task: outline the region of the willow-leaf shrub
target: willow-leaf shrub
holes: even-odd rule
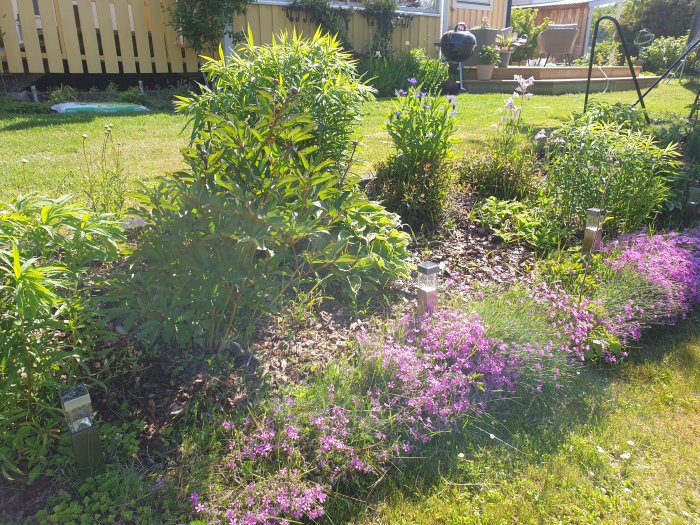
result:
[[[81,367],[88,352],[94,344],[99,325],[99,319],[93,303],[84,286],[88,274],[95,265],[115,260],[118,254],[117,243],[121,238],[120,228],[109,216],[97,214],[72,204],[68,196],[52,200],[30,194],[0,206],[0,353],[0,468],[6,477],[18,472],[18,465],[30,468],[30,478],[38,475],[46,458],[50,432],[59,417],[56,405],[56,394],[66,383],[85,376],[89,372]]]
[[[387,208],[400,214],[403,220],[415,229],[433,226],[441,220],[446,205],[453,176],[449,162],[454,126],[455,106],[454,97],[438,97],[427,95],[417,83],[417,79],[408,79],[414,85],[407,91],[399,91],[390,111],[386,126],[396,151],[386,161],[377,165],[375,178],[368,187],[369,193],[383,202]]]
[[[206,119],[213,114],[223,118],[243,120],[252,125],[257,121],[256,107],[259,91],[275,89],[279,85],[286,90],[294,89],[300,94],[288,111],[308,116],[314,125],[300,146],[317,146],[320,155],[334,163],[336,167],[345,167],[352,147],[352,136],[364,103],[373,99],[373,89],[360,81],[356,73],[356,64],[351,55],[342,48],[335,37],[321,34],[320,29],[311,39],[305,39],[295,33],[291,35],[283,33],[273,39],[270,45],[255,46],[251,33],[230,58],[207,60],[201,68],[208,80],[208,86],[202,86],[202,94],[193,94],[188,98],[179,97],[178,109],[191,117],[193,123],[192,140],[206,125]]]
[[[650,136],[641,132],[602,122],[573,122],[559,130],[549,138],[546,165],[547,178],[545,192],[550,199],[560,220],[574,230],[579,230],[585,222],[585,210],[591,207],[603,208],[608,212],[607,226],[617,231],[631,232],[645,225],[648,219],[664,209],[671,209],[681,205],[669,198],[676,179],[682,176],[677,145],[671,144],[663,148]]]
[[[234,119],[212,113],[202,118],[191,146],[182,151],[191,171],[166,177],[154,188],[140,193],[141,212],[152,225],[128,261],[134,274],[123,292],[121,312],[128,329],[137,324],[141,339],[150,343],[158,341],[174,346],[223,350],[231,340],[246,334],[263,314],[276,312],[286,294],[297,289],[320,287],[335,297],[356,297],[360,291],[375,292],[398,276],[407,276],[407,236],[399,231],[399,218],[372,202],[357,188],[357,181],[336,167],[311,140],[317,129],[298,109],[305,103],[301,89],[285,90],[283,80],[274,87],[259,89],[247,119]],[[273,86],[272,78],[258,79],[261,86]]]

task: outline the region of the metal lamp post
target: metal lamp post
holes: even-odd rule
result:
[[[90,396],[84,384],[78,384],[61,392],[60,397],[67,425],[70,432],[74,451],[77,470],[83,476],[90,476],[102,472],[104,468],[104,462],[96,423],[94,420]]]
[[[417,314],[422,315],[435,310],[437,306],[438,292],[438,275],[439,267],[436,263],[428,262],[423,262],[417,265],[417,276],[416,280],[417,292],[417,304],[418,302]]]
[[[589,208],[586,213],[587,217],[586,226],[584,234],[583,249],[584,252],[593,253],[600,250],[602,239],[602,231],[601,224],[604,212],[604,210],[593,208]]]

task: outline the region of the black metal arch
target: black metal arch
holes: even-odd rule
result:
[[[639,84],[629,52],[618,20],[611,16],[606,15],[601,17],[596,21],[593,36],[589,62],[585,99],[583,112],[586,113],[589,97],[592,71],[595,54],[596,43],[600,24],[603,20],[609,20],[613,22],[616,28],[630,71],[639,98],[635,104],[639,103],[644,110],[645,118],[648,125],[650,121],[644,102],[644,97],[641,92]]]

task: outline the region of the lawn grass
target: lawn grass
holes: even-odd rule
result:
[[[427,454],[435,456],[414,469],[410,465],[388,495],[378,499],[378,505],[354,521],[363,524],[435,524],[568,523],[585,524],[700,523],[700,362],[700,312],[696,313],[678,326],[649,333],[633,353],[635,357],[614,370],[583,368],[576,381],[547,399],[516,401],[507,412],[491,414],[498,423],[478,422],[467,428],[464,436],[445,438]]]
[[[86,142],[89,158],[97,159],[105,124],[113,124],[114,139],[121,143],[126,174],[132,181],[147,181],[184,167],[179,150],[186,145],[189,133],[181,131],[186,124],[186,117],[165,112],[154,112],[147,115],[121,116],[74,115],[0,115],[0,199],[7,199],[20,192],[37,191],[54,196],[66,193],[82,194],[84,185],[81,173],[83,162],[83,133],[88,135]],[[457,97],[457,129],[455,139],[455,152],[460,155],[480,145],[492,131],[491,127],[499,118],[497,110],[508,96],[503,94],[465,94]],[[385,159],[392,151],[391,145],[383,124],[391,106],[391,100],[381,100],[367,105],[357,134],[361,144],[357,156],[359,172],[368,174],[375,162]],[[524,122],[532,131],[559,126],[573,111],[582,111],[583,94],[553,96],[536,95],[526,104]],[[651,116],[668,118],[672,113],[685,114],[694,97],[693,91],[675,83],[662,85],[647,100]],[[631,91],[593,96],[598,100],[632,102],[637,95]]]

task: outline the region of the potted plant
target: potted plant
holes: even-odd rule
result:
[[[488,45],[485,45],[480,47],[479,55],[480,63],[477,67],[477,78],[481,81],[486,81],[491,79],[495,66],[500,60],[500,54],[496,47]]]
[[[504,34],[499,34],[496,39],[496,47],[499,52],[500,59],[498,63],[499,67],[508,67],[512,54],[517,46],[516,38],[511,34],[506,35]]]

